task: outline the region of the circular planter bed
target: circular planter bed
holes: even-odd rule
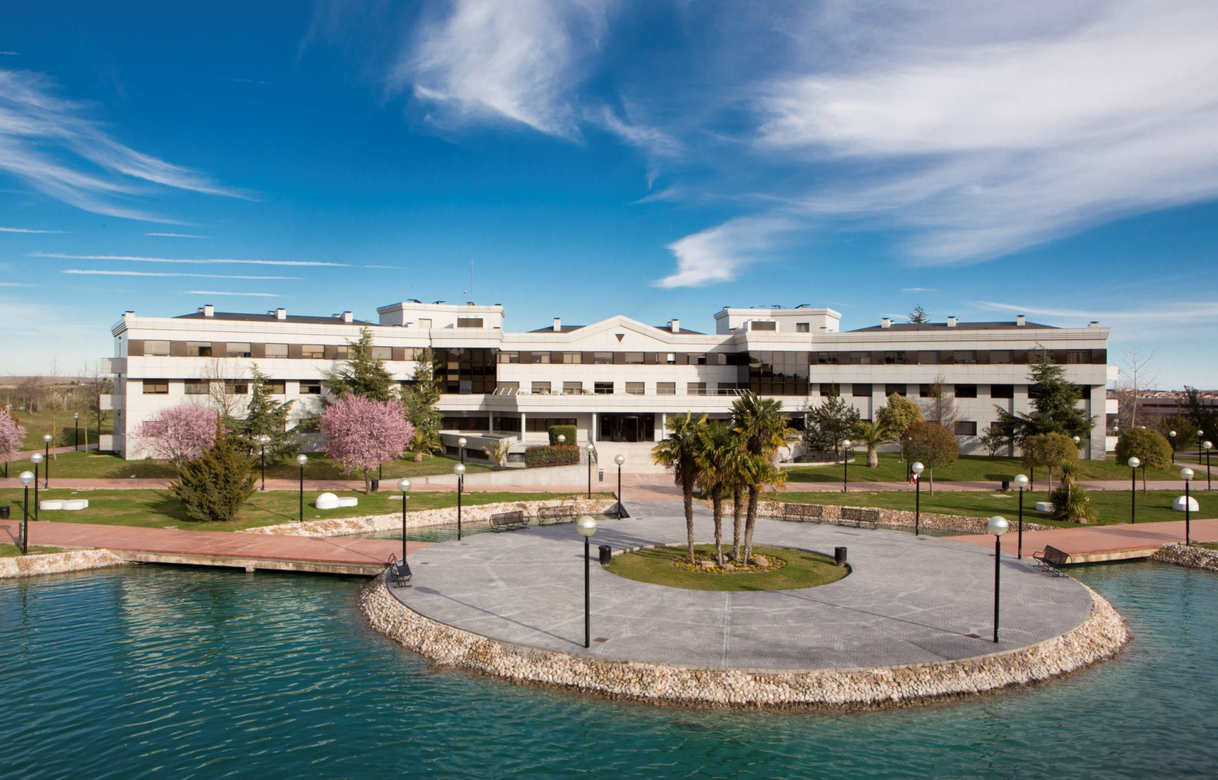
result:
[[[714,545],[695,545],[695,563],[690,563],[687,547],[683,545],[644,549],[617,555],[604,567],[607,571],[627,579],[654,584],[694,590],[733,591],[762,591],[803,589],[831,583],[841,579],[849,573],[849,568],[836,566],[832,558],[807,550],[777,547],[754,547],[755,564],[747,567],[735,565],[730,559],[730,547],[724,547],[725,567],[714,566]]]

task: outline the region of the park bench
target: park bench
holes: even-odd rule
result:
[[[492,514],[490,518],[490,529],[495,532],[524,528],[528,526],[529,522],[521,510]]]
[[[782,507],[780,516],[782,520],[792,522],[814,522],[819,523],[823,521],[824,508],[819,505],[814,505],[794,503],[785,503]]]
[[[1064,571],[1060,568],[1068,562],[1068,554],[1053,547],[1047,545],[1044,549],[1033,553],[1032,557],[1034,561],[1041,570],[1054,576],[1066,576]]]
[[[869,509],[846,507],[841,508],[841,518],[838,524],[856,527],[876,528],[880,520],[880,511],[877,509]]]
[[[538,507],[537,512],[538,525],[542,525],[547,522],[556,523],[575,518],[575,511],[573,505],[561,505],[559,506],[546,506]]]

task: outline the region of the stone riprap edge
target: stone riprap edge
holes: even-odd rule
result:
[[[1218,572],[1218,550],[1196,547],[1192,547],[1180,544],[1173,544],[1162,547],[1151,556],[1151,560],[1210,571]]]
[[[123,559],[108,550],[96,549],[9,557],[0,559],[0,579],[28,577],[125,565]]]
[[[911,528],[915,526],[915,513],[911,511],[869,507],[805,504],[798,502],[762,501],[758,511],[759,516],[775,519],[781,519],[781,510],[784,503],[798,503],[802,506],[820,506],[827,522],[841,521],[841,509],[861,509],[879,512],[878,525],[882,527]],[[922,511],[920,517],[919,527],[932,531],[956,531],[980,534],[987,533],[987,518],[971,516],[950,515]],[[1056,527],[1029,521],[1025,518],[1023,525],[1024,531],[1055,530]],[[1015,520],[1008,518],[1014,525]]]
[[[1022,649],[966,659],[925,664],[851,669],[830,669],[801,672],[756,672],[728,669],[702,669],[641,662],[610,661],[507,644],[429,619],[409,609],[388,591],[383,576],[373,580],[361,593],[360,606],[373,629],[435,663],[437,667],[463,670],[525,684],[581,691],[609,698],[661,705],[759,709],[826,709],[849,710],[896,708],[997,692],[1003,689],[1032,685],[1075,672],[1118,655],[1130,639],[1123,617],[1103,598],[1091,590],[1092,606],[1088,619],[1067,633]]]
[[[330,537],[397,530],[401,528],[401,511],[395,513],[374,516],[325,519],[286,523],[246,529],[238,533]],[[524,511],[527,517],[536,518],[537,508],[544,507],[573,505],[573,513],[577,516],[584,514],[601,515],[616,505],[613,499],[595,498],[590,500],[582,499],[553,499],[542,501],[503,502],[463,507],[462,516],[464,521],[475,522],[488,520],[491,514],[510,511]],[[407,512],[407,529],[456,523],[456,507]]]

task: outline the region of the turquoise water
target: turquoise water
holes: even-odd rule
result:
[[[354,606],[361,582],[331,577],[145,567],[0,583],[0,777],[133,777],[155,772],[174,777],[349,777],[430,775],[460,777],[750,777],[846,775],[857,777],[1129,777],[1210,775],[1218,760],[1218,575],[1140,562],[1079,570],[1077,576],[1110,598],[1128,618],[1137,640],[1120,660],[1045,687],[929,708],[843,715],[700,711],[617,704],[571,694],[526,688],[452,672],[429,672],[426,663],[370,632]]]

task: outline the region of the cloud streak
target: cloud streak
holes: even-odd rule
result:
[[[65,269],[60,273],[74,275],[122,276],[133,277],[174,278],[195,278],[245,280],[301,280],[303,277],[287,276],[230,275],[201,274],[193,273],[173,273],[88,269]]]
[[[268,266],[314,267],[354,268],[351,264],[317,261],[300,261],[212,258],[198,259],[111,255],[80,255],[45,252],[33,252],[28,256],[51,259],[136,262],[144,263],[201,265],[222,264],[234,264]]]
[[[0,233],[34,234],[63,234],[67,231],[35,229],[7,227],[0,227]]]
[[[180,294],[222,296],[251,297],[276,298],[282,297],[281,295],[272,293],[252,292],[212,291],[214,290],[187,290]]]
[[[701,286],[732,280],[743,266],[765,258],[783,240],[783,235],[794,227],[790,220],[774,217],[746,217],[736,219],[678,240],[667,247],[677,258],[676,272],[655,282],[655,286],[666,288]]]
[[[206,236],[191,234],[164,232],[146,232],[145,236],[156,237],[181,238],[196,239],[204,239],[209,237]]]

